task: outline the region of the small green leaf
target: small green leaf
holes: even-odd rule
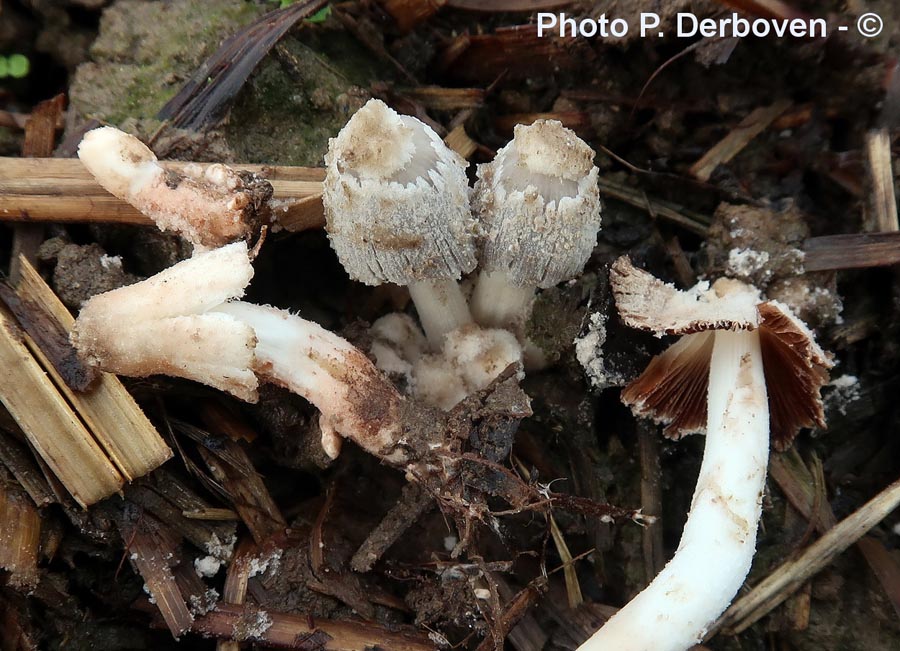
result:
[[[7,58],[8,74],[14,78],[22,78],[28,75],[30,68],[30,61],[25,55],[19,54],[12,54]]]
[[[331,5],[327,5],[321,9],[304,21],[312,24],[320,23],[324,22],[331,14]]]

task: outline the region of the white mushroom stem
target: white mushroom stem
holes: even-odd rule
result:
[[[472,322],[472,317],[466,300],[457,282],[451,279],[416,281],[407,286],[429,343],[433,349],[440,350],[448,333]]]
[[[260,378],[285,387],[312,402],[321,412],[320,422],[325,450],[335,457],[338,450],[336,435],[351,439],[367,451],[392,462],[403,461],[396,448],[401,435],[400,412],[403,399],[392,385],[362,352],[344,339],[316,324],[283,310],[238,301],[220,305],[214,311],[230,317],[251,327],[256,332],[255,369]]]
[[[472,297],[472,314],[476,321],[484,327],[509,329],[517,332],[521,330],[528,319],[534,298],[536,287],[521,286],[514,283],[508,273],[504,271],[480,272]]]
[[[769,449],[769,414],[758,331],[716,331],[709,380],[707,437],[703,460],[689,515],[676,554],[650,585],[617,613],[596,633],[580,647],[580,651],[684,651],[701,640],[708,628],[727,607],[746,578],[754,552]]]

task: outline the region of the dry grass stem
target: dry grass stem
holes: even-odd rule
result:
[[[26,335],[21,331],[5,309],[0,309],[0,365],[5,371],[0,378],[0,395],[4,404],[42,458],[80,505],[86,507],[118,491],[125,481],[57,389],[25,344]]]
[[[81,417],[127,481],[131,481],[152,471],[172,456],[172,451],[116,376],[108,373],[100,373],[96,386],[83,393],[73,391],[61,378],[55,368],[44,359],[43,354],[38,347],[26,339],[34,355],[39,358],[57,386]],[[71,328],[75,320],[33,267],[24,258],[20,260],[22,275],[18,290],[21,297],[33,303],[58,322],[67,333]]]
[[[851,515],[839,523],[806,549],[796,558],[781,565],[751,591],[736,601],[711,628],[708,637],[720,630],[735,634],[742,632],[790,596],[804,583],[829,564],[839,555],[862,537],[900,504],[900,480],[897,480]]]

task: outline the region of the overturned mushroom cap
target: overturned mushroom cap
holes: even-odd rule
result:
[[[630,326],[659,334],[686,335],[653,359],[644,372],[623,390],[622,399],[636,414],[666,425],[664,435],[676,439],[688,434],[704,432],[707,420],[707,396],[714,329],[759,330],[761,349],[769,403],[771,436],[774,446],[781,451],[789,447],[801,427],[825,426],[823,407],[819,392],[828,379],[828,369],[834,366],[829,356],[816,344],[812,332],[778,301],[762,301],[756,289],[737,281],[716,282],[711,288],[704,282],[687,291],[682,291],[633,266],[627,257],[621,257],[612,265],[610,278],[618,309],[624,321]]]
[[[433,279],[457,279],[474,268],[476,263],[465,161],[446,146],[432,129],[413,117],[399,115],[380,101],[372,99],[359,110],[335,138],[331,139],[325,159],[326,171],[323,199],[329,238],[343,266],[353,278],[371,285],[390,282],[402,285]]]
[[[180,173],[163,168],[152,151],[135,137],[111,127],[102,127],[88,132],[79,145],[78,154],[85,167],[108,192],[129,203],[152,219],[161,230],[173,230],[201,248],[212,248],[251,237],[269,217],[268,202],[273,193],[272,186],[260,176],[249,172],[237,172],[222,164],[189,165]]]
[[[485,272],[504,271],[516,285],[546,288],[573,277],[579,273],[593,250],[600,225],[600,206],[597,169],[593,164],[594,151],[570,130],[553,120],[539,120],[530,126],[516,125],[513,141],[499,151],[491,163],[479,166],[474,201],[481,228],[480,267]]]

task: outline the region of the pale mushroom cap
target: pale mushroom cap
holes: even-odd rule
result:
[[[469,206],[469,191],[465,161],[446,146],[434,131],[417,119],[399,115],[380,101],[372,99],[358,111],[336,137],[330,140],[328,152],[325,157],[326,173],[323,199],[329,238],[342,264],[352,278],[373,285],[390,282],[402,285],[433,279],[458,279],[475,268],[474,225]]]
[[[610,278],[620,315],[629,326],[659,334],[680,334],[685,336],[653,359],[643,373],[623,390],[622,399],[636,414],[666,425],[665,434],[672,438],[705,431],[707,415],[707,397],[714,330],[758,330],[769,404],[771,439],[779,451],[789,447],[800,428],[825,425],[820,389],[828,380],[828,369],[833,366],[830,356],[819,347],[812,332],[781,303],[763,300],[756,289],[739,281],[723,279],[713,284],[701,283],[688,290],[679,290],[634,267],[626,256],[613,263]]]
[[[480,268],[486,272],[505,271],[516,285],[547,288],[574,277],[582,270],[595,245],[601,219],[597,168],[593,165],[594,151],[570,130],[553,120],[539,120],[530,126],[516,125],[514,139],[497,153],[493,162],[478,166],[478,180],[475,185],[474,208],[480,223]]]

